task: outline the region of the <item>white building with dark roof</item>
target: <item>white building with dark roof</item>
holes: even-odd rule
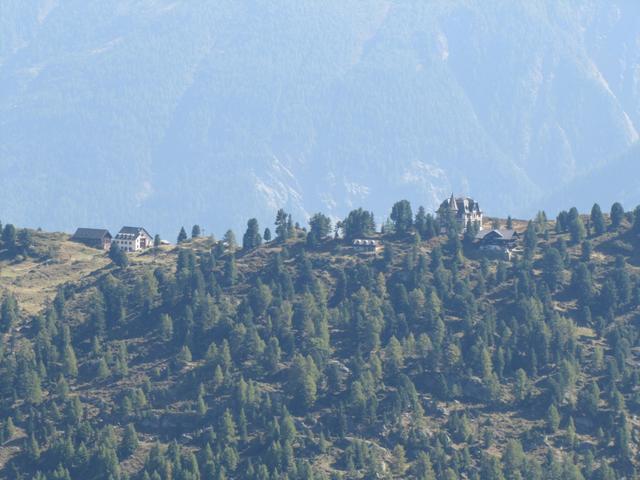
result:
[[[124,226],[113,239],[113,243],[117,244],[120,249],[126,252],[135,252],[144,250],[151,247],[153,244],[153,239],[149,233],[142,227],[130,227]]]
[[[375,253],[383,246],[378,240],[372,239],[355,239],[352,243],[353,248],[357,251],[362,252],[370,252]]]
[[[462,197],[454,198],[453,193],[450,198],[446,199],[440,206],[437,213],[442,223],[446,223],[448,219],[453,218],[462,230],[466,229],[468,224],[477,224],[482,228],[483,217],[483,213],[480,208],[478,202],[469,197]]]

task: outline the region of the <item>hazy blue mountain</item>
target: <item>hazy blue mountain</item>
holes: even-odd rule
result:
[[[613,199],[622,203],[626,210],[633,210],[640,202],[640,144],[636,143],[624,154],[602,166],[578,176],[567,185],[550,195],[542,204],[550,210],[555,205],[572,205],[585,212],[589,212],[595,201],[599,202],[603,211],[609,211]],[[592,192],[593,199],[588,199],[585,192]]]
[[[218,233],[230,224],[239,230],[249,216],[258,215],[263,226],[282,205],[301,221],[318,209],[336,217],[361,204],[373,207],[379,218],[387,214],[392,202],[403,197],[432,209],[452,191],[475,195],[488,213],[529,215],[528,205],[561,190],[579,176],[621,157],[639,137],[640,113],[640,3],[627,1],[385,0],[323,1],[201,0],[3,0],[0,10],[0,220],[55,229],[141,223],[169,235],[196,222]],[[567,202],[578,204],[594,194],[578,190]],[[612,181],[629,179],[623,170]],[[613,201],[615,189],[603,202]]]

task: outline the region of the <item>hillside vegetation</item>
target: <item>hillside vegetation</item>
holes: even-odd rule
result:
[[[522,248],[511,262],[482,258],[472,241],[474,225],[464,235],[421,211],[414,216],[407,201],[395,204],[392,219],[376,232],[371,213],[357,209],[337,225],[338,239],[325,216],[315,215],[308,230],[299,228],[284,211],[278,212],[274,240],[251,219],[240,248],[229,231],[223,241],[197,236],[141,253],[103,252],[71,242],[67,235],[21,230],[5,225],[0,253],[0,329],[0,476],[9,479],[65,480],[334,479],[594,479],[637,478],[639,438],[640,208],[626,213],[618,203],[604,216],[596,205],[589,216],[570,209],[549,222],[542,212],[531,222],[485,219],[485,227],[512,225],[522,233]],[[355,251],[350,238],[377,238],[383,247],[376,254]]]

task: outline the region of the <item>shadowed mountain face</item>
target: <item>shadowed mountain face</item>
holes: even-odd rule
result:
[[[78,0],[4,0],[0,15],[0,214],[1,220],[67,231],[80,224],[94,226],[139,223],[172,236],[180,224],[199,223],[218,233],[228,226],[240,229],[250,215],[270,224],[276,209],[284,206],[300,221],[319,210],[337,217],[362,204],[372,207],[380,219],[398,198],[432,209],[452,191],[474,195],[488,213],[530,215],[528,204],[559,192],[576,177],[598,168],[625,154],[638,137],[640,122],[640,3],[604,0],[558,2],[370,0],[314,2],[254,1],[121,0],[113,2]],[[594,194],[577,189],[563,209]],[[610,181],[632,184],[623,170]]]
[[[611,204],[611,199],[621,202],[625,210],[633,210],[640,202],[640,152],[640,142],[632,147],[625,154],[609,162],[605,165],[577,177],[562,189],[556,192],[541,203],[550,209],[555,205],[575,205],[580,211],[589,212],[594,201],[599,202],[602,209],[608,211]],[[589,200],[585,196],[587,192],[592,192],[593,198]]]

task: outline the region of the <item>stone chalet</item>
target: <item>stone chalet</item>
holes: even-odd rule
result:
[[[453,193],[450,198],[446,199],[440,206],[437,213],[439,218],[446,221],[448,219],[452,216],[456,221],[461,230],[465,230],[468,224],[473,224],[477,223],[482,227],[483,217],[483,213],[480,209],[478,202],[468,197],[462,197],[454,198]]]
[[[109,250],[112,241],[112,237],[108,230],[104,229],[86,228],[78,228],[71,238],[71,240],[91,247],[105,250]]]
[[[153,239],[149,233],[142,227],[130,227],[124,226],[115,237],[112,241],[122,250],[126,252],[135,252],[144,250],[153,246]]]

